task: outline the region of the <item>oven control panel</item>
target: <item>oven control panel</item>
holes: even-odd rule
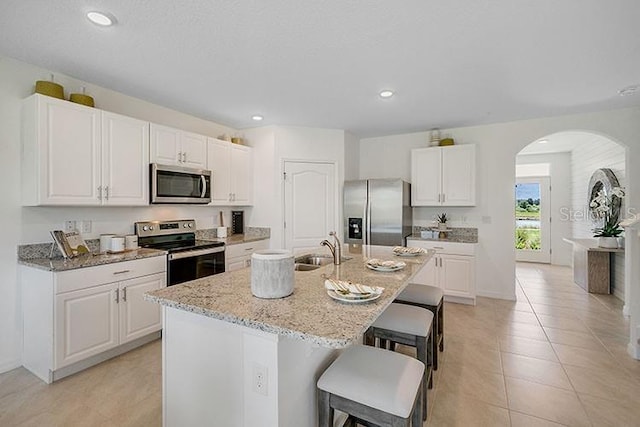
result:
[[[192,219],[188,220],[157,221],[135,222],[135,234],[140,237],[144,237],[176,234],[188,232],[194,232],[196,228],[195,220]]]

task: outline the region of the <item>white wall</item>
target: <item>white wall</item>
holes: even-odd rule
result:
[[[345,132],[344,151],[344,165],[345,180],[355,180],[359,179],[360,171],[360,160],[359,139],[354,135],[348,132]]]
[[[453,214],[454,224],[465,224],[478,227],[479,234],[477,287],[480,295],[514,299],[515,266],[515,250],[513,246],[513,213],[515,175],[514,168],[516,154],[531,142],[561,131],[580,130],[605,135],[630,147],[627,154],[627,165],[640,161],[640,110],[636,108],[606,112],[529,120],[481,126],[443,130],[442,133],[451,135],[458,144],[477,144],[477,206],[469,208],[446,208],[447,213]],[[361,139],[360,146],[361,165],[360,178],[400,176],[405,179],[410,178],[410,149],[427,146],[429,132],[416,133],[375,138]],[[414,224],[421,225],[430,222],[434,214],[445,209],[433,208],[414,208]],[[628,189],[627,206],[636,206],[640,200],[640,185]],[[627,168],[627,181],[633,182],[632,171]],[[640,269],[634,272],[634,277],[640,277]],[[640,305],[636,310],[640,321]]]
[[[550,166],[550,184],[552,188],[550,195],[551,216],[550,235],[552,253],[551,254],[551,263],[557,265],[563,265],[570,266],[572,261],[572,250],[571,245],[561,240],[566,237],[572,237],[572,224],[566,216],[562,214],[566,210],[562,210],[571,206],[571,188],[567,184],[571,179],[571,153],[566,152],[562,153],[531,155],[517,155],[516,160],[517,164],[525,164],[548,163]]]
[[[18,244],[47,242],[51,241],[49,230],[62,228],[64,220],[92,220],[94,229],[88,238],[97,237],[101,232],[132,233],[134,221],[158,219],[196,218],[199,228],[210,228],[218,224],[218,211],[223,210],[226,222],[230,225],[230,208],[171,206],[154,206],[134,208],[117,207],[75,208],[63,208],[20,207],[20,116],[21,100],[33,93],[35,81],[49,78],[50,71],[0,56],[0,179],[4,182],[0,215],[4,225],[3,237],[0,243],[0,373],[20,365],[22,343],[20,299],[16,263],[16,248]],[[81,86],[86,86],[88,94],[94,96],[97,107],[103,109],[215,137],[223,133],[234,134],[235,130],[221,125],[184,114],[56,73],[55,81],[65,86],[65,93],[79,91]]]
[[[263,162],[260,170],[256,169],[254,178],[259,191],[265,193],[261,199],[261,204],[255,203],[252,214],[253,224],[271,227],[271,248],[284,248],[283,211],[283,190],[282,181],[284,160],[307,160],[335,162],[337,170],[337,182],[339,186],[336,203],[339,208],[336,214],[336,223],[340,225],[341,217],[342,184],[344,180],[345,132],[340,130],[285,126],[274,126],[265,128],[254,129],[245,131],[245,137],[250,145],[256,148],[262,157],[256,157],[256,162]],[[268,186],[264,190],[263,185]]]
[[[579,148],[572,152],[571,174],[572,207],[575,212],[588,212],[588,185],[593,172],[601,168],[608,168],[613,171],[622,187],[627,187],[625,156],[625,148],[614,142],[602,136],[585,134]],[[624,301],[624,282],[625,260],[623,253],[616,253],[612,258],[613,263],[612,268],[613,275],[612,286],[612,291],[616,296]],[[584,216],[573,221],[573,236],[577,238],[593,238],[593,229],[595,224]],[[623,206],[621,212],[624,212],[625,201],[623,199]]]

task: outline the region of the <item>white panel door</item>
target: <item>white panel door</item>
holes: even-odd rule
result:
[[[150,128],[150,159],[151,163],[156,163],[168,165],[179,165],[181,164],[180,131],[172,128],[151,123]]]
[[[100,205],[98,189],[100,185],[100,149],[101,145],[100,122],[100,111],[95,109],[55,99],[47,99],[43,98],[40,104],[40,120],[39,127],[41,146],[41,204],[48,205],[62,204],[69,205]]]
[[[471,288],[475,282],[475,262],[474,257],[444,254],[439,256],[440,264],[438,271],[440,284],[446,295],[465,297],[475,296],[475,290]]]
[[[212,138],[208,138],[207,157],[207,169],[211,170],[212,174],[211,205],[229,205],[231,198],[231,174],[230,170],[231,164],[230,158],[231,146],[230,142],[225,141]]]
[[[231,191],[233,204],[246,206],[252,203],[253,176],[252,169],[252,155],[251,148],[237,145],[232,145],[230,154],[231,160]]]
[[[160,330],[162,326],[161,307],[157,304],[150,302],[144,300],[144,293],[162,288],[166,286],[166,273],[159,273],[152,275],[128,280],[120,283],[120,302],[119,306],[120,330],[120,344],[122,344]]]
[[[329,231],[338,231],[336,224],[338,191],[335,176],[335,165],[330,163],[296,162],[286,161],[284,167],[285,174],[284,185],[284,220],[285,248],[293,250],[303,248],[317,247],[323,239],[328,238]]]
[[[118,345],[118,319],[117,284],[109,284],[56,295],[55,316],[55,353],[54,370],[65,366],[102,352]]]
[[[411,206],[436,206],[440,205],[441,191],[441,166],[440,147],[428,148],[411,150],[411,166],[412,185],[411,187],[412,195]]]
[[[460,145],[458,146],[448,146],[440,148],[442,155],[442,206],[475,206],[475,145]]]
[[[102,198],[103,204],[132,206],[137,205],[149,205],[149,123],[117,114],[106,112],[102,112]]]
[[[202,135],[182,131],[180,132],[181,160],[181,166],[190,167],[200,169],[206,169],[207,157],[207,137]]]

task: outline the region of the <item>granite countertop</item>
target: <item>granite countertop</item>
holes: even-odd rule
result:
[[[433,256],[433,252],[415,257],[397,257],[392,254],[390,247],[344,245],[343,255],[353,258],[338,265],[329,264],[312,271],[296,271],[294,292],[290,296],[279,299],[260,299],[251,294],[251,268],[246,268],[196,280],[145,294],[145,299],[173,308],[179,309],[264,331],[303,340],[319,346],[333,348],[344,348],[357,341],[378,316],[395,298],[420,268]],[[324,287],[325,278],[340,279],[371,286],[380,286],[386,288],[379,299],[366,303],[343,303],[330,299]],[[364,266],[364,262],[372,257],[406,262],[407,266],[401,270],[389,273],[373,271]],[[324,252],[319,247],[314,253]]]
[[[143,248],[129,251],[119,254],[88,254],[69,259],[59,258],[19,258],[17,263],[27,266],[50,271],[57,272],[121,262],[166,255],[167,251]]]
[[[444,238],[422,238],[420,234],[413,234],[407,237],[407,240],[433,241],[436,242],[446,242],[461,243],[474,244],[478,243],[477,236],[473,236],[459,235],[448,236]]]
[[[232,245],[252,242],[262,240],[266,240],[270,238],[270,236],[251,234],[235,234],[229,235],[225,238],[215,238],[209,239],[215,241],[223,242],[227,245]]]

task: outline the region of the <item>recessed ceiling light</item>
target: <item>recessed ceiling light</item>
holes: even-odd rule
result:
[[[640,89],[640,85],[631,85],[626,87],[619,90],[618,92],[620,96],[626,96],[631,95],[635,93]]]
[[[380,97],[385,98],[389,98],[393,96],[394,94],[394,92],[390,90],[384,90],[379,93],[379,95]]]
[[[544,139],[540,140],[539,139],[538,143],[543,144],[545,144],[549,142],[548,140]]]
[[[252,120],[257,121],[261,121],[265,118],[261,115],[253,115],[252,118]]]
[[[102,26],[112,26],[115,22],[115,18],[111,15],[103,12],[91,11],[86,14],[87,18],[92,22],[97,25]]]

